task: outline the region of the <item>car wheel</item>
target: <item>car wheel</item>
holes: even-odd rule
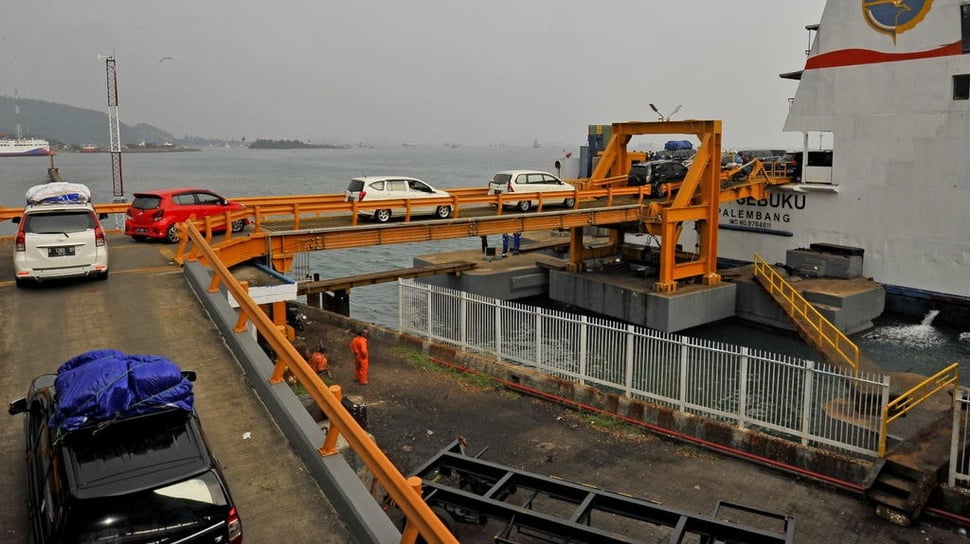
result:
[[[147,240],[147,237],[142,235],[133,235],[132,237],[134,241],[139,242],[143,242]]]
[[[177,223],[173,223],[168,229],[166,233],[166,240],[171,243],[179,243],[179,236],[178,232]]]
[[[436,209],[436,216],[441,219],[446,219],[450,217],[452,213],[452,209],[451,206],[438,206]]]
[[[527,200],[523,201],[519,201],[517,204],[517,208],[518,210],[523,212],[527,212],[532,208],[532,204],[530,200]]]
[[[15,284],[17,288],[23,288],[27,287],[26,281],[24,279],[17,277],[19,278],[15,278]]]
[[[245,227],[245,222],[242,220],[232,221],[231,226],[232,232],[235,233],[241,232]]]
[[[109,276],[109,271],[104,271],[96,276],[96,280],[102,281],[107,280]]]
[[[391,209],[380,209],[375,211],[374,216],[375,221],[381,223],[385,223],[389,221],[391,217]]]
[[[641,186],[645,184],[644,177],[639,175],[631,174],[628,179],[628,186]]]
[[[571,198],[568,198],[563,201],[563,205],[568,208],[573,208],[575,204],[575,199]]]

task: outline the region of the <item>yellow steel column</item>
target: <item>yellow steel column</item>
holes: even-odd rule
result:
[[[569,229],[570,233],[570,245],[568,270],[576,272],[581,270],[581,263],[583,256],[584,249],[583,240],[583,227],[574,227]]]
[[[701,149],[702,158],[705,162],[704,167],[702,190],[702,203],[707,210],[706,219],[698,222],[700,248],[699,246],[700,258],[705,264],[702,280],[704,284],[713,286],[720,284],[720,276],[717,271],[718,226],[720,196],[720,169],[721,121],[712,121],[712,130]]]

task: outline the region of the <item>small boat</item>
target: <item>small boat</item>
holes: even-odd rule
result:
[[[540,148],[541,146],[541,145],[538,141],[538,139],[534,139],[534,141],[532,145],[533,148]]]
[[[95,153],[100,152],[100,148],[97,145],[89,144],[81,147],[81,153]]]

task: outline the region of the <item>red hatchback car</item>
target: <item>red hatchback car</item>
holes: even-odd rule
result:
[[[137,241],[143,241],[150,238],[167,240],[172,243],[178,242],[177,223],[184,222],[193,214],[197,220],[212,215],[217,215],[240,210],[244,208],[243,204],[231,201],[209,190],[196,188],[181,188],[135,193],[133,202],[126,211],[124,233]],[[231,222],[232,232],[241,232],[250,221],[247,217]]]

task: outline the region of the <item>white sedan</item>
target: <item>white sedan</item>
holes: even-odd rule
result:
[[[392,176],[366,176],[352,179],[345,193],[345,201],[369,203],[386,200],[416,200],[450,198],[450,194],[434,188],[425,182],[416,178]],[[423,205],[419,202],[409,202],[411,216],[427,215],[445,219],[452,215],[452,205],[440,202],[432,205]],[[398,205],[393,207],[360,209],[358,213],[381,223],[389,221],[392,216],[405,216],[405,207]]]

